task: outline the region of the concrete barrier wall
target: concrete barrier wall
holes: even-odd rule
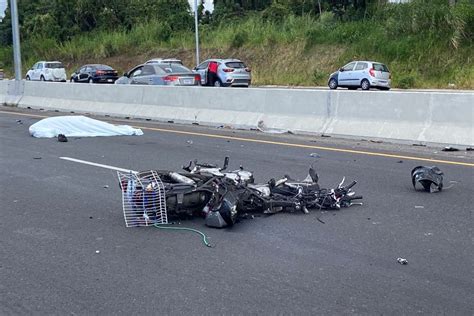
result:
[[[6,102],[6,98],[8,89],[7,82],[6,80],[0,80],[0,104],[4,104]]]
[[[146,118],[164,121],[185,122],[195,122],[205,125],[228,125],[233,127],[254,128],[263,126],[269,129],[289,130],[296,133],[308,133],[375,138],[420,142],[442,143],[456,145],[474,145],[474,93],[447,92],[371,91],[288,89],[248,89],[193,87],[177,87],[98,85],[59,83],[23,82],[21,88],[16,87],[16,91],[22,91],[17,103],[19,107],[26,107],[61,110],[66,112],[104,114],[121,117]],[[5,82],[0,82],[0,101],[8,99],[12,89],[5,86]]]

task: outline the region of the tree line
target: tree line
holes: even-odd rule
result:
[[[61,42],[66,41],[79,34],[96,30],[130,30],[137,25],[144,24],[152,20],[160,22],[169,32],[192,31],[194,26],[192,11],[187,0],[18,0],[18,6],[22,40],[30,38],[48,38]],[[290,15],[300,16],[305,15],[319,16],[325,12],[330,12],[338,19],[342,21],[366,19],[375,15],[378,10],[386,4],[388,0],[214,0],[214,9],[212,13],[204,10],[203,1],[199,0],[199,17],[200,23],[214,25],[253,14],[259,14],[263,19],[279,21]],[[10,45],[12,40],[10,11],[7,9],[6,16],[0,26],[0,45]],[[432,5],[435,1],[440,4],[454,4],[457,0],[412,0],[421,3]]]

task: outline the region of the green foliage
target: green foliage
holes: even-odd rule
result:
[[[291,11],[289,7],[283,3],[282,3],[278,1],[274,1],[271,5],[271,6],[264,10],[263,13],[262,17],[267,20],[276,21],[282,21],[291,14]]]
[[[398,81],[398,85],[397,86],[402,89],[407,89],[415,87],[415,84],[416,80],[414,75],[412,75],[408,74],[401,77],[400,78]]]
[[[452,83],[461,88],[474,88],[473,76],[474,6],[471,0],[458,0],[455,6],[448,5],[448,0],[414,0],[410,3],[394,5],[373,0],[215,0],[215,13],[201,16],[200,36],[201,48],[211,57],[237,57],[249,62],[253,69],[254,82],[258,84],[284,84],[325,85],[328,74],[350,60],[357,59],[377,60],[386,63],[392,71],[394,87],[444,87]],[[115,63],[122,56],[150,55],[155,53],[172,56],[179,52],[183,60],[192,56],[194,49],[193,19],[186,0],[20,0],[20,13],[23,57],[25,65],[30,66],[39,59],[60,59],[70,66],[82,62],[101,62],[111,57]],[[0,26],[0,60],[8,72],[12,67],[11,36],[9,26],[9,14]]]
[[[243,46],[248,39],[248,35],[247,33],[243,31],[240,31],[235,33],[231,41],[230,46],[232,48],[239,48]]]
[[[325,72],[318,70],[314,70],[313,74],[312,75],[312,80],[313,84],[317,85],[322,86],[326,84],[328,80],[329,74]]]

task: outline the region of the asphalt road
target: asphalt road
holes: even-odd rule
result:
[[[60,143],[53,139],[36,139],[28,135],[28,127],[41,118],[32,115],[58,115],[54,113],[26,112],[0,108],[0,314],[343,314],[433,314],[472,315],[474,307],[472,216],[473,209],[474,159],[472,152],[440,152],[439,148],[373,143],[368,141],[282,135],[265,135],[261,133],[131,121],[127,123],[144,127],[144,136],[88,138],[70,138],[68,143]],[[344,177],[357,180],[356,193],[364,195],[364,205],[332,212],[301,214],[282,214],[245,220],[230,229],[214,229],[205,227],[201,219],[181,222],[181,226],[196,228],[207,234],[215,248],[206,248],[196,234],[145,228],[125,228],[121,207],[121,196],[115,171],[61,160],[61,155],[134,170],[159,169],[178,169],[192,158],[220,164],[225,155],[231,157],[230,168],[236,168],[241,164],[254,172],[258,182],[288,174],[302,179],[313,162],[320,176],[320,185],[333,187]],[[435,194],[413,191],[409,172],[417,165],[436,165],[444,171],[446,191]],[[407,258],[408,266],[397,263],[397,257]],[[316,152],[321,158],[310,157]],[[431,162],[418,159],[436,159]]]

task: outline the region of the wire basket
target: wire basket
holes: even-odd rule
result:
[[[164,186],[159,176],[156,171],[147,171],[136,173],[132,172],[126,173],[118,171],[117,172],[122,193],[122,197],[123,211],[126,227],[136,227],[151,226],[157,224],[167,224],[168,220],[166,206],[166,199]]]

